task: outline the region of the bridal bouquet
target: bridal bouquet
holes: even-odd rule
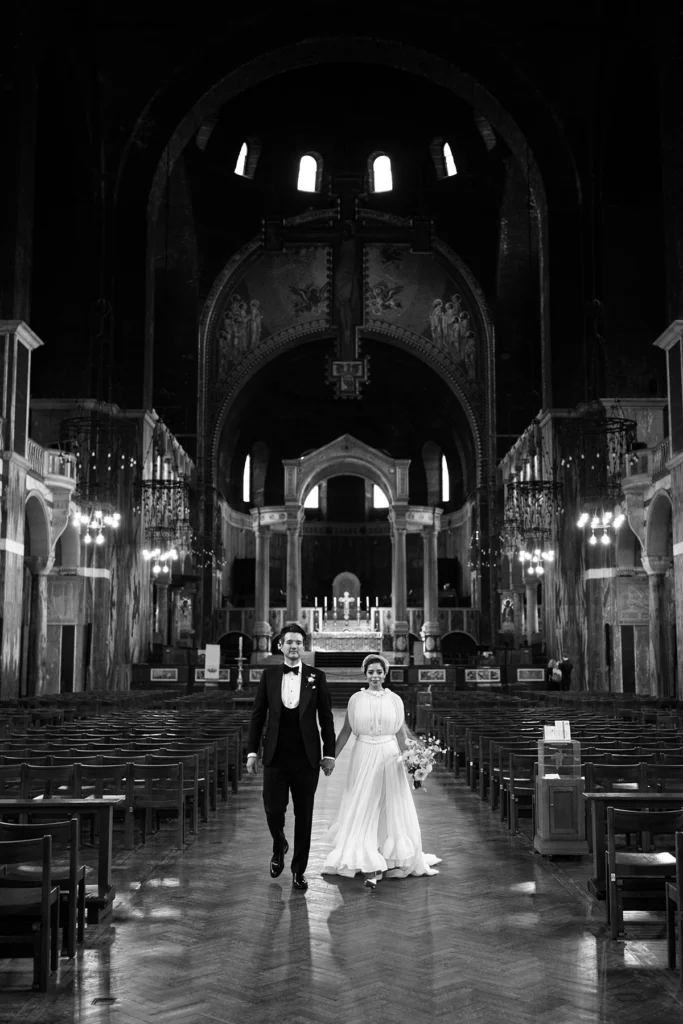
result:
[[[399,761],[403,763],[409,775],[413,776],[413,785],[415,789],[420,789],[431,772],[437,756],[442,753],[440,742],[432,737],[429,737],[426,745],[415,740],[409,740],[406,748],[399,756]]]

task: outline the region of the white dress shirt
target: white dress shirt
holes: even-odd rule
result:
[[[294,709],[299,706],[300,699],[302,672],[303,674],[303,664],[300,660],[298,664],[299,669],[298,673],[292,672],[286,664],[283,665],[283,674],[281,688],[281,696],[282,704],[289,709]],[[247,755],[249,757],[256,757],[257,753],[252,752]],[[335,757],[328,757],[328,760],[335,760]]]
[[[302,663],[299,662],[298,669],[298,673],[289,670],[289,666],[285,665],[282,678],[281,693],[282,704],[289,709],[295,709],[299,704],[300,699],[301,681]]]

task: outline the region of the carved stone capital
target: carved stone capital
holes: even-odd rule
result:
[[[642,563],[648,575],[665,575],[673,566],[673,556],[650,556],[642,555]]]

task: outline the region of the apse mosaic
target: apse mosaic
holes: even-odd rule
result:
[[[216,343],[216,369],[219,379],[226,377],[235,365],[252,352],[264,340],[285,330],[297,330],[306,325],[311,329],[322,329],[329,324],[331,285],[330,281],[331,251],[329,247],[313,246],[304,248],[289,249],[281,253],[265,253],[229,290],[219,322]]]
[[[365,247],[365,305],[366,325],[371,326],[373,321],[400,327],[426,338],[461,364],[463,372],[473,378],[476,374],[477,339],[472,318],[458,285],[429,255],[412,253],[410,245],[396,244],[374,244]]]

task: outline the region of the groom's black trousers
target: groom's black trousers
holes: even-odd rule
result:
[[[273,838],[273,851],[280,852],[284,847],[285,837],[284,833],[285,815],[291,791],[295,819],[294,846],[291,867],[292,872],[298,874],[306,871],[310,849],[314,801],[320,773],[319,767],[313,768],[303,753],[299,756],[278,756],[277,751],[274,761],[264,769],[263,798],[268,826]]]

